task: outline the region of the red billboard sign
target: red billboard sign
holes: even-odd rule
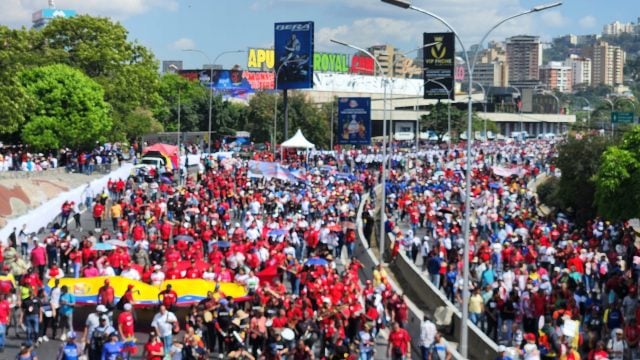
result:
[[[369,56],[353,55],[351,62],[350,73],[356,74],[373,75],[375,72],[375,64],[373,59]]]

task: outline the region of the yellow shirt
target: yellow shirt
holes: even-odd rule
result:
[[[472,295],[469,299],[469,306],[468,308],[470,313],[482,313],[483,309],[483,304],[484,302],[482,296],[479,294],[475,295]]]
[[[120,218],[122,214],[122,208],[120,204],[118,203],[117,203],[111,206],[111,217],[114,218]]]

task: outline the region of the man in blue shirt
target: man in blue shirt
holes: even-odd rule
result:
[[[117,360],[119,355],[124,355],[123,348],[123,343],[119,341],[118,333],[114,331],[114,332],[109,335],[110,340],[103,345],[102,349],[101,360]]]
[[[67,340],[60,348],[58,353],[57,360],[78,360],[80,353],[77,344],[75,343],[76,335],[75,331],[69,331],[66,336]]]
[[[68,287],[64,284],[60,289],[61,294],[60,297],[60,323],[62,324],[61,328],[63,333],[61,340],[66,340],[66,335],[65,331],[73,331],[73,312],[75,304],[75,296],[68,291]]]

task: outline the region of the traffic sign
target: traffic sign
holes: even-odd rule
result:
[[[612,112],[611,115],[611,121],[613,124],[622,123],[626,124],[630,124],[634,122],[634,113],[632,112]]]

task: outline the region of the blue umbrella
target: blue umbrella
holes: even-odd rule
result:
[[[328,264],[327,260],[320,258],[315,257],[313,258],[309,258],[305,263],[305,265],[310,266],[323,266]]]
[[[113,250],[115,249],[114,245],[107,243],[99,242],[92,246],[93,251],[94,250],[99,251],[106,251]]]
[[[216,241],[218,242],[214,243],[214,246],[216,246],[220,248],[229,248],[230,246],[230,242],[226,241]]]
[[[195,239],[191,236],[187,235],[179,235],[175,237],[174,240],[179,241],[193,242],[194,240]]]
[[[287,232],[286,230],[282,229],[273,229],[268,232],[268,236],[281,236],[286,234]]]

